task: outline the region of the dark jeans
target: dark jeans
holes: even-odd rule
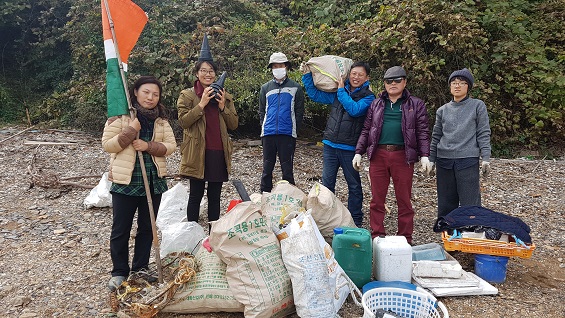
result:
[[[261,192],[269,192],[272,190],[273,186],[272,176],[276,161],[277,153],[278,155],[282,173],[282,179],[287,181],[292,184],[295,184],[293,173],[293,162],[296,145],[296,139],[291,136],[285,135],[270,135],[262,137],[263,157],[263,169],[260,188]]]
[[[479,168],[478,163],[474,165],[460,170],[454,169],[444,169],[437,165],[436,166],[437,193],[438,199],[438,218],[446,215],[460,206],[474,205],[481,206],[480,184],[479,173]]]
[[[200,206],[204,193],[206,181],[200,180],[190,179],[190,189],[187,210],[187,217],[188,221],[198,222],[199,218]],[[208,206],[208,221],[215,221],[219,219],[220,213],[220,198],[223,182],[208,182],[207,192]]]
[[[113,215],[113,221],[110,240],[110,247],[112,262],[113,263],[112,276],[128,276],[130,272],[129,261],[129,239],[134,217],[136,210],[138,211],[137,222],[137,231],[135,237],[134,254],[131,269],[133,271],[137,271],[141,269],[147,269],[150,255],[153,236],[148,204],[146,196],[130,196],[116,193],[112,193]],[[156,218],[161,200],[161,194],[152,194],[153,208]]]
[[[339,149],[324,145],[323,150],[323,161],[322,184],[330,190],[335,193],[335,187],[337,174],[339,167],[341,167],[348,186],[348,208],[356,225],[361,228],[363,220],[362,204],[363,196],[360,175],[353,167],[352,162],[355,152],[353,151]]]

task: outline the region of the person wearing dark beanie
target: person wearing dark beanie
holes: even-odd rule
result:
[[[490,162],[491,151],[490,138],[491,132],[486,105],[482,100],[471,98],[469,92],[474,83],[474,77],[467,68],[453,72],[448,79],[452,100],[437,110],[430,148],[430,161],[436,166],[436,174],[438,205],[438,218],[446,215],[460,206],[481,205],[480,182],[480,174],[487,176],[490,170]],[[479,163],[482,158],[482,162],[479,169]]]
[[[468,86],[468,90],[469,92],[472,88],[474,84],[474,78],[470,71],[467,68],[463,68],[463,69],[452,72],[448,80],[448,84],[452,84],[450,83],[457,78],[459,78],[459,80],[463,80],[468,83],[467,84]]]

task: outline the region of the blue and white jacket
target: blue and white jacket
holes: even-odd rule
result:
[[[261,137],[271,135],[288,135],[296,138],[298,129],[302,123],[304,112],[304,94],[301,86],[293,80],[286,78],[280,85],[276,80],[272,80],[262,85],[259,96],[259,111],[261,126]]]

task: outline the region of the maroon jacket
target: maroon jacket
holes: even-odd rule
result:
[[[430,144],[429,123],[427,111],[425,104],[422,100],[414,96],[411,96],[408,90],[404,88],[403,95],[404,100],[401,106],[402,112],[402,120],[401,125],[405,148],[406,157],[409,164],[418,161],[418,156],[427,157],[430,153]],[[379,140],[383,123],[385,100],[388,99],[388,93],[384,90],[371,104],[368,110],[362,131],[357,143],[355,153],[363,155],[365,152],[370,160],[375,150]]]

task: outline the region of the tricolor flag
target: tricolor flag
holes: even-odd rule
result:
[[[128,114],[128,104],[126,96],[126,92],[121,78],[118,59],[118,52],[122,63],[124,72],[127,72],[127,63],[129,55],[136,43],[148,19],[146,13],[138,6],[130,0],[101,0],[103,30],[105,54],[107,65],[106,83],[107,89],[107,108],[109,117],[120,115]],[[109,18],[113,21],[113,26],[117,46],[114,40]],[[106,4],[108,5],[109,15],[106,9]]]

